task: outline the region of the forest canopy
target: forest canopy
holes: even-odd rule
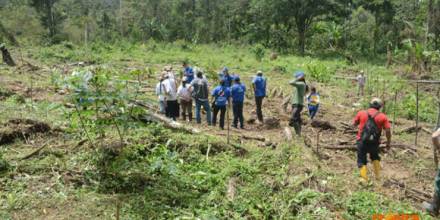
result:
[[[6,41],[8,33],[24,41],[33,41],[37,35],[40,44],[54,44],[66,41],[85,44],[98,41],[109,42],[124,40],[135,42],[157,41],[172,42],[180,40],[192,43],[221,43],[260,44],[265,47],[273,49],[279,52],[305,54],[329,53],[373,56],[379,54],[386,54],[388,50],[405,49],[409,41],[413,45],[420,44],[426,50],[438,50],[440,46],[439,38],[440,32],[440,0],[262,0],[93,0],[0,0],[0,13],[2,18],[0,24],[1,36],[0,41]]]

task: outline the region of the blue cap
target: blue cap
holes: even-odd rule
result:
[[[236,81],[240,81],[240,79],[239,75],[236,75],[232,78]]]
[[[230,70],[226,67],[224,67],[222,71],[223,72],[228,72]]]
[[[295,78],[297,79],[301,78],[305,76],[305,73],[302,71],[296,71],[294,74]]]

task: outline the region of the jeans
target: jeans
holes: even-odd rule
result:
[[[226,106],[218,106],[214,105],[213,110],[213,118],[212,122],[214,126],[216,125],[217,117],[217,116],[220,111],[220,117],[219,122],[221,130],[222,129],[224,129],[225,116],[226,110]]]
[[[359,168],[363,167],[362,166],[367,164],[367,154],[369,154],[372,161],[377,160],[381,161],[380,160],[379,151],[379,143],[375,144],[365,144],[360,141],[357,141],[357,163]]]
[[[309,114],[311,119],[315,119],[313,118],[315,117],[317,112],[318,112],[319,106],[320,105],[310,105],[308,106]]]
[[[181,100],[180,103],[181,107],[180,105],[182,112],[181,110],[183,120],[187,120],[186,119],[187,114],[189,118],[189,121],[192,121],[192,100],[187,101],[183,100]]]
[[[240,128],[244,128],[244,124],[243,109],[243,102],[239,102],[237,103],[233,103],[232,107],[233,109],[233,127],[237,128],[238,124],[239,121],[240,123]]]
[[[208,125],[211,125],[211,110],[210,105],[208,100],[201,101],[201,100],[196,99],[195,103],[196,105],[196,110],[195,115],[196,113],[196,119],[197,123],[201,123],[201,108],[203,105],[203,107],[206,112],[207,121]]]
[[[262,101],[263,103],[264,96],[260,96],[262,97],[255,97],[256,105],[256,107],[257,117],[260,122],[263,122],[262,106]]]

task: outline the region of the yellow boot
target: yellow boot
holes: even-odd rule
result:
[[[360,169],[361,182],[367,183],[368,181],[367,170],[367,166],[365,165],[363,165]]]
[[[374,171],[376,179],[377,180],[381,179],[380,178],[380,168],[381,170],[380,162],[379,160],[375,160],[371,163],[373,163]]]

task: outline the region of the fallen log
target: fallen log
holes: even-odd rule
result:
[[[233,201],[235,197],[236,193],[237,178],[235,177],[233,177],[229,179],[227,189],[227,197],[229,201]]]
[[[323,146],[323,148],[331,150],[346,150],[357,151],[357,147],[353,144],[348,143],[346,143],[351,145],[346,146],[331,146],[327,145]],[[418,150],[410,146],[401,144],[393,144],[395,145],[391,145],[391,149],[393,148],[397,148],[401,149],[408,150],[412,151],[416,153],[417,151]],[[384,145],[380,145],[379,148],[381,150],[386,150],[386,146]]]
[[[153,122],[160,123],[164,125],[164,127],[176,130],[178,130],[193,134],[201,134],[201,131],[197,129],[180,123],[172,120],[162,115],[152,112],[146,112],[144,115],[140,116],[139,120],[147,122]]]
[[[313,120],[311,124],[311,126],[315,128],[319,128],[323,130],[336,130],[336,127],[330,124],[330,122],[326,121],[317,120]]]
[[[407,128],[406,128],[396,133],[398,134],[407,133],[411,133],[423,131],[429,134],[430,134],[433,132],[421,126],[412,126]]]
[[[266,138],[262,137],[257,137],[245,135],[240,135],[240,137],[246,140],[253,140],[263,142],[267,141],[266,140]]]
[[[401,182],[395,179],[389,179],[384,182],[383,186],[386,187],[396,186],[404,190],[407,195],[415,199],[423,201],[431,201],[432,199],[431,195],[427,193],[417,189],[409,187],[403,182]]]

